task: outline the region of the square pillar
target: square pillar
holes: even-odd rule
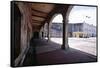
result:
[[[50,41],[50,23],[48,23],[47,29],[47,33],[48,41]]]
[[[42,39],[44,39],[44,35],[45,31],[44,32],[44,27],[43,25],[42,32]]]
[[[63,22],[63,43],[61,47],[62,49],[66,49],[69,48],[68,41],[68,20],[64,19]]]

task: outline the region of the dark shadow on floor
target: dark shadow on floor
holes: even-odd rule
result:
[[[37,65],[37,61],[36,48],[38,40],[35,40],[33,37],[30,41],[30,47],[27,54],[23,63],[23,66],[32,66]]]
[[[71,48],[64,50],[63,50],[60,48],[56,48],[53,50],[46,51],[42,53],[36,54],[36,51],[39,51],[35,48],[38,46],[38,47],[41,46],[39,47],[46,46],[49,50],[48,46],[53,45],[55,46],[53,47],[57,47],[57,45],[60,46],[60,45],[56,43],[49,41],[51,42],[47,42],[47,40],[43,39],[45,40],[41,39],[35,39],[33,40],[32,41],[31,46],[29,51],[24,62],[23,66],[30,66],[45,65],[49,65],[60,64],[64,64],[79,63],[94,62],[98,61],[97,60],[97,56],[96,56],[83,52],[82,51]],[[45,49],[47,48],[42,48]]]

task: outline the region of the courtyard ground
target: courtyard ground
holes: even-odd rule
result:
[[[68,41],[69,47],[82,51],[96,56],[97,54],[97,49],[96,38],[94,37],[90,37],[92,38],[68,38]],[[62,43],[62,38],[51,38],[51,42],[52,41],[61,45]]]

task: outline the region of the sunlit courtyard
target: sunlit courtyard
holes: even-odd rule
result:
[[[93,37],[89,38],[68,38],[69,47],[82,51],[96,56],[96,48],[97,50],[96,45],[96,38],[95,37],[91,38]],[[51,41],[55,42],[59,44],[62,44],[62,38],[51,38]]]

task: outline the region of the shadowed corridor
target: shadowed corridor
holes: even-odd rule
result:
[[[87,53],[71,48],[70,49],[70,45],[68,43],[68,26],[70,11],[72,10],[73,6],[74,5],[68,4],[60,4],[48,3],[28,2],[12,1],[11,4],[11,65],[12,67],[21,66],[35,66],[42,65],[59,64],[74,63],[95,62],[97,61],[97,57]],[[63,27],[62,28],[62,45],[55,43],[50,41],[50,28],[52,24],[53,19],[59,14],[61,14],[62,18]],[[47,40],[43,38],[47,37]],[[46,24],[46,28],[45,26]],[[46,37],[45,35],[46,33]],[[48,30],[45,30],[46,29]]]
[[[47,40],[43,39],[32,39],[31,42],[31,47],[28,52],[23,64],[23,66],[28,66],[33,65],[31,66],[35,65],[35,66],[40,65],[44,65],[48,64],[46,65],[57,64],[62,64],[77,63],[92,62],[93,62],[97,61],[96,56],[83,52],[75,49],[71,48],[64,50],[63,50],[59,47],[62,46],[58,44],[50,41],[48,43]],[[34,48],[33,46],[34,44]]]

